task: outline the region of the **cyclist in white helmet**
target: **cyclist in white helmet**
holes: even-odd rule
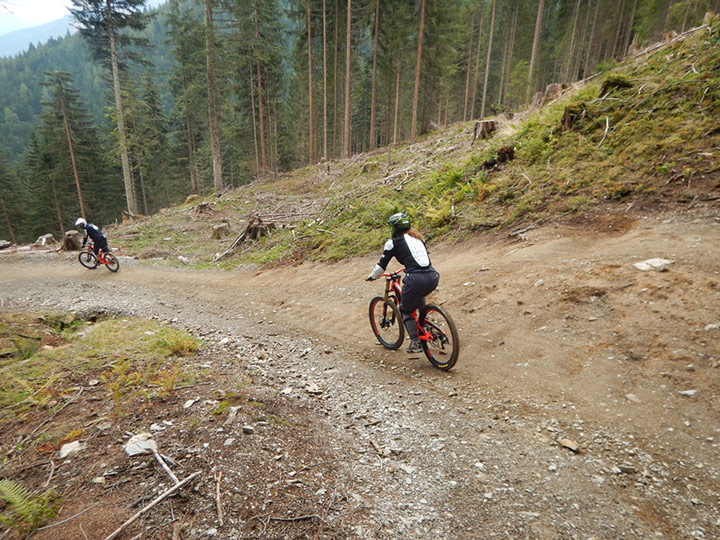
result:
[[[93,224],[88,222],[83,218],[81,217],[76,220],[75,225],[81,228],[84,232],[83,245],[84,248],[87,243],[89,237],[93,242],[93,250],[96,255],[98,255],[100,249],[105,253],[111,252],[108,246],[107,238],[100,228]]]
[[[395,257],[406,269],[406,275],[403,279],[403,283],[401,301],[399,306],[408,335],[411,341],[406,350],[410,353],[422,352],[422,347],[418,338],[416,323],[411,316],[414,311],[425,306],[425,297],[437,288],[439,281],[439,274],[432,266],[423,235],[418,231],[412,228],[410,219],[404,212],[392,214],[388,220],[392,238],[385,243],[383,254],[379,262],[375,266],[367,279],[372,280],[377,279],[385,270],[391,259]]]

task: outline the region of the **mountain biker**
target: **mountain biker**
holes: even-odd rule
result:
[[[411,222],[406,213],[398,212],[389,217],[388,222],[391,232],[391,239],[385,243],[383,255],[366,280],[371,281],[377,279],[385,270],[390,260],[394,257],[405,267],[406,275],[403,279],[401,300],[399,308],[411,342],[405,350],[409,353],[422,352],[422,347],[418,338],[417,327],[412,315],[415,310],[425,306],[425,297],[437,288],[439,281],[439,274],[432,266],[423,235],[418,231],[411,228]]]
[[[96,256],[101,248],[104,253],[110,252],[107,241],[107,238],[100,228],[93,224],[88,222],[83,218],[81,217],[76,220],[75,225],[80,227],[84,231],[84,235],[82,247],[84,248],[88,240],[89,236],[93,243],[93,250]]]

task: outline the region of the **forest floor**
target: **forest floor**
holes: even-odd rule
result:
[[[74,253],[0,253],[0,298],[3,312],[73,311],[85,315],[103,313],[155,319],[189,331],[204,341],[193,363],[210,375],[139,412],[114,416],[100,388],[80,379],[76,384],[85,389],[52,420],[59,423],[66,416],[104,429],[86,429],[84,452],[68,460],[37,454],[21,462],[7,450],[40,422],[4,429],[0,439],[5,460],[1,475],[40,488],[49,480],[64,500],[54,527],[35,532],[36,539],[104,538],[172,483],[152,458],[128,458],[122,450],[128,435],[152,429],[162,453],[174,459],[178,478],[201,473],[180,495],[164,501],[138,519],[120,538],[506,538],[555,539],[720,538],[720,210],[710,205],[693,211],[646,215],[609,211],[546,224],[513,237],[490,233],[462,243],[430,246],[442,282],[432,300],[448,309],[458,325],[462,347],[459,362],[451,372],[435,371],[423,356],[384,350],[370,333],[367,303],[384,285],[363,282],[378,257],[362,257],[331,264],[312,263],[262,270],[219,271],[176,268],[121,255],[119,273],[81,268]],[[241,388],[245,399],[216,415],[218,403]],[[654,257],[669,261],[645,272],[634,265]]]

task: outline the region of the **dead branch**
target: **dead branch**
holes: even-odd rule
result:
[[[220,490],[222,473],[218,472],[215,476],[216,482],[216,504],[218,516],[219,524],[221,527],[224,524],[222,507],[221,502],[221,494]]]
[[[605,131],[603,137],[600,142],[598,146],[598,148],[602,145],[607,135],[609,128],[609,117],[606,116],[606,126]]]
[[[201,474],[197,471],[162,494],[149,504],[139,511],[108,536],[104,540],[111,540],[117,536],[142,515],[164,500],[175,492]]]
[[[170,477],[176,485],[180,483],[178,479],[166,463],[162,456],[161,456],[157,450],[153,449],[153,453],[156,460]]]
[[[50,470],[48,478],[43,486],[48,487],[52,479],[55,469],[55,465],[53,461],[51,459],[50,464]]]

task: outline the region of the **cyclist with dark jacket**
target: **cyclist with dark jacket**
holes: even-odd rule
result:
[[[93,243],[93,250],[96,256],[101,248],[104,253],[110,252],[107,241],[107,238],[100,228],[93,224],[88,222],[83,218],[81,217],[76,220],[75,225],[80,227],[84,231],[84,235],[82,247],[86,245],[89,237]]]
[[[406,275],[403,279],[402,295],[399,307],[411,341],[406,350],[409,354],[422,351],[422,347],[418,338],[417,328],[412,315],[415,310],[425,306],[425,297],[437,288],[439,281],[439,274],[432,266],[422,233],[411,228],[411,221],[405,213],[395,213],[387,220],[391,230],[392,238],[385,243],[383,254],[379,262],[375,266],[367,279],[371,281],[378,278],[385,270],[391,259],[395,257],[406,269]]]

